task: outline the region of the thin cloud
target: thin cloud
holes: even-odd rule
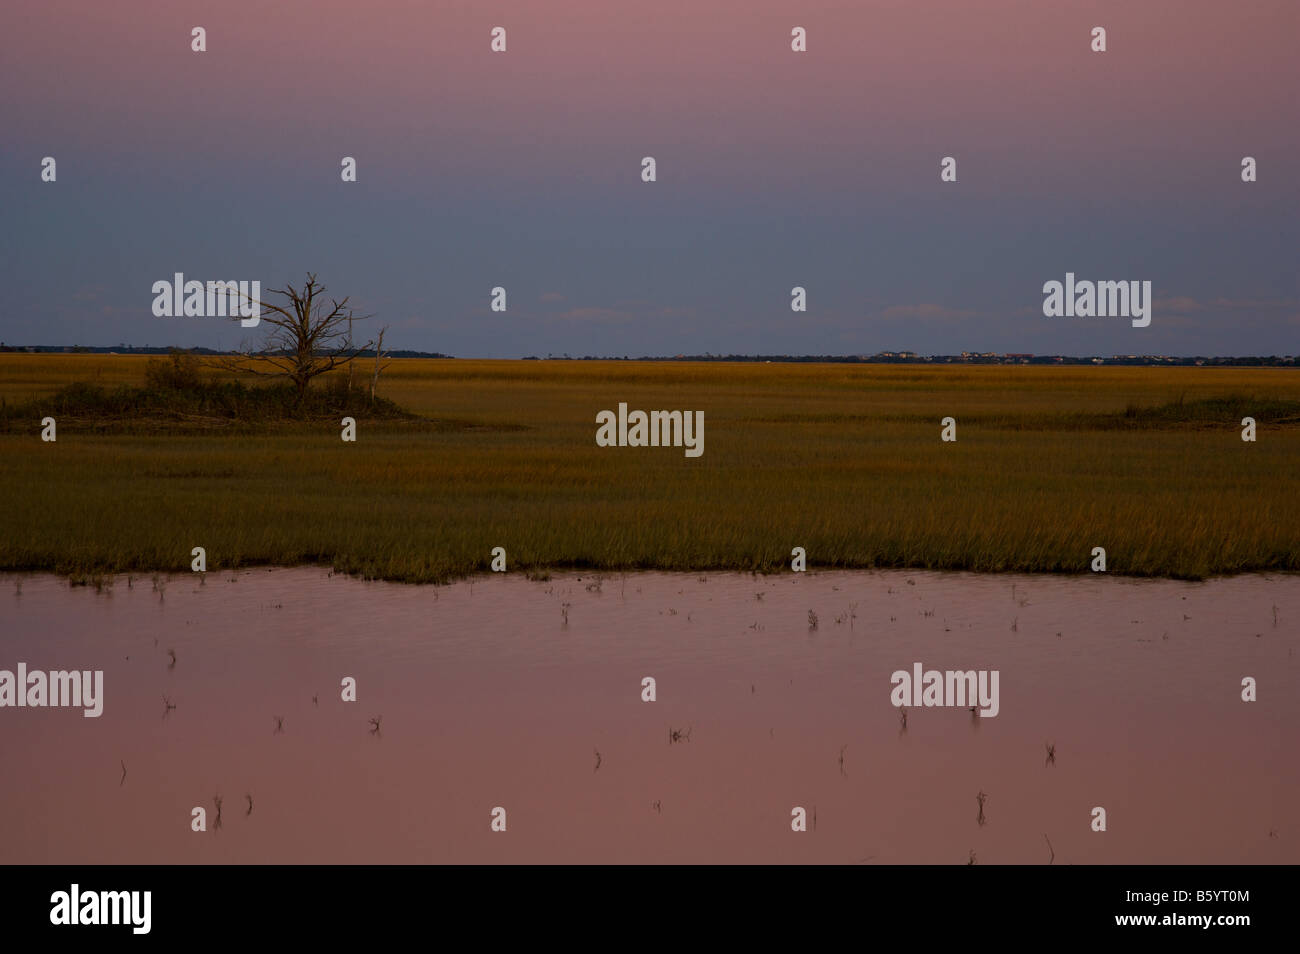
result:
[[[1296,299],[1232,299],[1220,296],[1212,301],[1203,301],[1187,296],[1156,298],[1153,303],[1156,308],[1177,312],[1190,312],[1211,309],[1283,309],[1294,308],[1298,303]]]
[[[1153,307],[1161,311],[1180,312],[1187,312],[1203,310],[1207,306],[1193,298],[1185,296],[1181,297],[1159,298],[1154,300]]]
[[[978,312],[951,308],[933,303],[923,303],[919,304],[890,306],[880,313],[880,317],[887,320],[898,319],[944,320],[957,320],[978,316]]]
[[[558,313],[554,317],[563,320],[572,321],[622,323],[633,321],[636,316],[629,312],[610,308],[598,307],[579,307]]]

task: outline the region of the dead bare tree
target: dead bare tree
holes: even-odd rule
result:
[[[386,360],[388,356],[383,352],[383,340],[388,327],[386,326],[379,330],[375,346],[375,361],[370,386],[370,397],[373,403],[376,395],[377,384],[381,371],[387,368],[391,362]]]
[[[288,283],[284,289],[270,289],[270,293],[287,299],[284,305],[249,299],[250,304],[260,308],[260,321],[268,327],[260,348],[245,347],[221,362],[222,366],[242,373],[286,379],[294,386],[296,393],[295,407],[300,405],[313,379],[336,368],[348,365],[363,351],[371,347],[372,341],[357,346],[352,336],[352,321],[367,319],[370,315],[354,315],[347,297],[341,300],[325,297],[325,286],[319,282],[315,273],[308,273],[304,284],[299,290]]]

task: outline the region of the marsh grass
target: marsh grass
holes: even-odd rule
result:
[[[1293,491],[1300,454],[1300,374],[1285,369],[965,367],[395,360],[385,374],[385,390],[398,410],[391,419],[358,414],[358,442],[339,441],[340,404],[276,418],[277,397],[252,397],[244,423],[224,424],[222,398],[170,405],[139,357],[0,355],[0,570],[50,571],[84,579],[118,573],[188,572],[192,546],[205,546],[210,570],[317,563],[358,576],[410,582],[444,582],[488,570],[492,546],[507,546],[511,569],[540,578],[559,571],[786,571],[793,545],[806,547],[810,567],[1087,573],[1092,546],[1106,546],[1109,574],[1196,579],[1235,572],[1300,570],[1300,496]],[[623,401],[634,407],[703,409],[706,453],[688,460],[678,448],[596,448],[595,413]],[[42,443],[39,422],[49,412],[60,422],[58,443]],[[958,418],[958,443],[939,441],[941,416]],[[1240,441],[1241,417],[1258,420],[1258,442]],[[236,383],[214,377],[213,396]],[[322,402],[340,386],[320,381]]]

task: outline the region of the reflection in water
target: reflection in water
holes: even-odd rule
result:
[[[508,574],[440,588],[362,582],[310,568],[156,578],[152,593],[123,579],[99,593],[46,576],[0,577],[0,670],[104,670],[102,717],[86,720],[78,709],[0,707],[2,863],[442,862],[1237,863],[1300,863],[1300,764],[1279,754],[1300,749],[1297,643],[1300,578],[1249,576],[1201,583],[905,572],[838,572],[777,575],[571,574],[539,583]],[[989,719],[958,705],[892,705],[891,674],[920,664],[940,671],[999,671],[999,714]],[[250,792],[246,809],[223,818],[223,792]],[[193,808],[206,808],[208,832],[190,831]],[[1244,678],[1258,680],[1258,702],[1242,702]],[[1107,831],[1091,830],[1096,807],[1106,809]],[[491,830],[495,807],[504,808],[504,833]],[[643,701],[644,678],[654,677],[653,701]],[[799,808],[807,830],[791,830]]]

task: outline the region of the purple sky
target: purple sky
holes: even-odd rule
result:
[[[390,329],[391,346],[490,358],[533,354],[820,353],[1011,351],[1042,353],[1293,354],[1300,350],[1300,127],[1294,45],[1300,22],[1295,0],[1092,2],[732,2],[565,0],[554,2],[225,2],[7,0],[0,18],[0,113],[5,133],[0,151],[0,275],[10,293],[0,332],[7,343],[233,346],[248,333],[218,319],[153,317],[151,284],[172,277],[298,282],[308,269]],[[1082,280],[1151,280],[1155,302],[1150,328],[1133,328],[1126,319],[1044,319],[1042,285],[1071,271]],[[790,312],[790,288],[808,288],[808,313]],[[939,182],[941,157],[957,157],[958,182]],[[357,157],[358,182],[340,182],[341,157]],[[791,27],[808,29],[808,53],[790,51]],[[508,312],[488,310],[491,288],[507,288]],[[489,51],[491,28],[507,28],[507,53]],[[1257,158],[1259,181],[1241,182],[1241,157]],[[208,52],[190,51],[191,27],[206,27]],[[641,182],[640,159],[657,158],[658,182]],[[1107,28],[1107,53],[1089,50],[1094,25]],[[40,181],[42,157],[57,159],[57,182]]]

